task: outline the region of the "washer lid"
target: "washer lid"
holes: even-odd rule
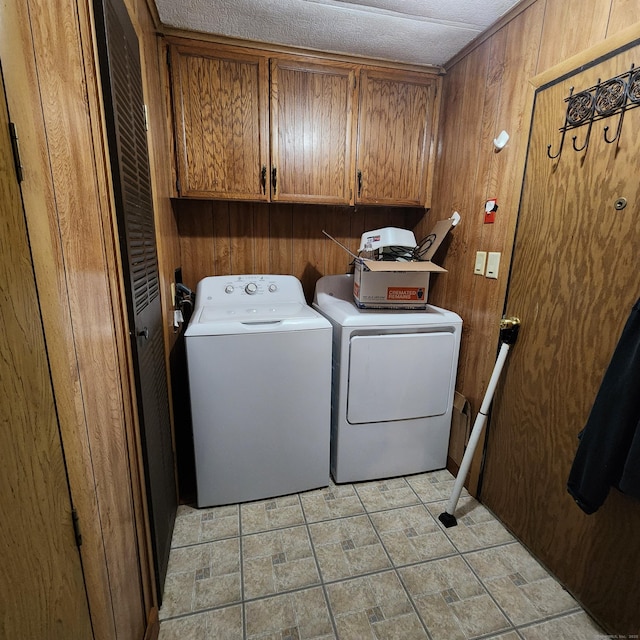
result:
[[[246,275],[212,276],[204,278],[198,283],[195,307],[184,337],[200,336],[275,332],[324,328],[331,328],[330,323],[319,313],[307,305],[301,283],[298,279],[291,275],[247,274]]]
[[[201,308],[198,320],[201,324],[226,321],[245,322],[269,322],[278,321],[303,315],[306,305],[300,303],[288,302],[269,304],[251,304],[253,300],[247,300],[244,305],[208,305]]]
[[[204,305],[195,311],[185,332],[185,337],[290,331],[294,331],[324,328],[330,329],[331,325],[323,316],[307,305],[299,303],[252,304],[248,301],[244,306],[234,305]]]
[[[428,304],[425,310],[417,311],[366,309],[360,309],[353,303],[353,275],[327,275],[319,279],[316,285],[314,300],[314,307],[324,315],[330,318],[342,326],[370,327],[377,326],[430,326],[456,325],[462,324],[462,320],[456,313]]]

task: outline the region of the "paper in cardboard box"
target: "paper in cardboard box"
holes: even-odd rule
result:
[[[358,308],[420,310],[426,308],[428,297],[430,274],[435,273],[445,273],[445,269],[433,263],[431,259],[452,227],[459,223],[460,217],[456,212],[452,218],[440,221],[434,227],[431,232],[419,245],[421,259],[414,262],[369,260],[361,255],[355,256],[354,287],[354,301]]]

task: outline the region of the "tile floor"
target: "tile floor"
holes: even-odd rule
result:
[[[584,640],[607,637],[573,599],[483,506],[464,492],[456,510],[459,525],[446,530],[438,521],[451,491],[454,478],[446,470],[381,481],[341,485],[264,501],[199,510],[181,505],[175,526],[161,614],[160,640],[451,640],[486,637],[508,640]]]

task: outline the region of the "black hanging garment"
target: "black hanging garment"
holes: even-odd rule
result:
[[[580,440],[567,485],[568,490],[582,510],[589,514],[593,513],[602,505],[608,494],[610,487],[616,487],[624,493],[640,499],[640,299],[633,308],[605,374],[587,422],[579,436]]]

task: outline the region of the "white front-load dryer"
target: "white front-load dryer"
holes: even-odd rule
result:
[[[332,406],[331,431],[331,471],[336,482],[352,482],[405,475],[444,468],[446,464],[462,325],[462,319],[455,313],[430,305],[423,311],[359,310],[353,302],[353,280],[351,275],[324,276],[317,282],[313,306],[329,320],[333,327]]]
[[[237,275],[208,277],[198,283],[194,311],[185,335],[193,428],[198,506],[203,507],[263,499],[327,486],[329,482],[329,460],[332,328],[323,316],[306,304],[301,284],[295,277],[283,275]]]

